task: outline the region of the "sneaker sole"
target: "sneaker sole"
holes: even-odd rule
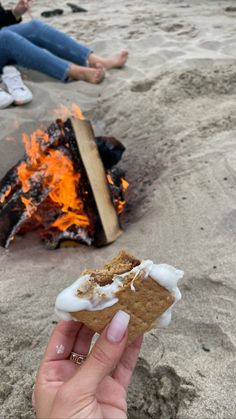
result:
[[[5,109],[9,107],[9,106],[13,104],[14,101],[13,100],[9,100],[9,102],[7,102],[3,105],[0,105],[0,109]]]
[[[32,99],[17,101],[13,101],[14,105],[19,106],[24,105],[31,102],[33,98],[30,98]]]

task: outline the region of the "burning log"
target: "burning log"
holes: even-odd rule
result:
[[[103,237],[100,231],[98,237],[95,237],[96,243],[99,245],[112,242],[118,238],[121,233],[121,231],[117,214],[111,200],[110,191],[108,190],[105,170],[99,157],[97,148],[95,145],[93,133],[91,125],[86,121],[84,121],[73,118],[72,123],[80,154],[89,182],[93,195],[101,224],[101,230],[103,230],[105,238]],[[98,231],[97,227],[96,231]]]
[[[25,218],[25,206],[21,199],[21,195],[17,190],[11,197],[3,207],[1,210],[0,223],[0,245],[7,248],[11,240],[11,234],[14,234],[13,229],[14,231],[15,226],[19,224],[22,218]]]
[[[41,238],[42,238],[44,242],[46,247],[50,250],[57,249],[55,248],[62,247],[73,247],[77,246],[81,243],[85,244],[90,245],[93,243],[92,238],[90,237],[85,229],[80,228],[76,227],[78,228],[71,228],[63,231],[53,230],[48,230],[43,234],[41,234]]]
[[[45,190],[40,192],[41,185],[34,184],[33,194],[24,194],[21,189],[16,191],[10,198],[3,206],[0,212],[0,245],[7,248],[14,237],[21,229],[28,220],[29,216],[33,216],[33,213],[36,212],[37,208],[45,199],[49,191]],[[31,207],[30,214],[28,210],[25,205],[26,202],[30,202]]]
[[[13,193],[13,192],[19,184],[19,180],[17,172],[17,168],[18,166],[21,162],[20,163],[10,170],[7,173],[4,177],[0,182],[0,209],[1,209],[4,203],[9,196],[9,195]]]
[[[106,169],[110,169],[114,166],[121,160],[123,152],[125,151],[125,147],[114,137],[107,137],[101,136],[99,137],[95,137],[95,141],[97,145],[100,156],[104,165]]]
[[[123,211],[124,203],[124,192],[128,184],[123,178],[123,172],[113,166],[120,160],[125,149],[123,145],[113,137],[95,137],[90,122],[72,117],[63,122],[60,118],[50,125],[46,132],[39,130],[32,134],[31,138],[24,136],[23,140],[25,144],[26,154],[4,177],[0,182],[0,245],[8,247],[15,234],[34,228],[40,228],[40,235],[48,248],[74,245],[78,242],[88,244],[103,245],[114,241],[122,232],[119,220],[119,214]]]
[[[58,147],[59,144],[64,145],[70,150],[73,159],[76,164],[78,171],[80,168],[81,160],[79,159],[78,152],[78,147],[70,119],[69,119],[64,123],[60,120],[51,124],[47,130],[48,139],[43,142],[42,148],[45,152],[50,147]],[[115,138],[102,136],[103,137],[94,137],[94,141],[96,142],[101,159],[105,168],[110,169],[120,161],[125,148],[122,143]],[[18,168],[22,162],[27,162],[28,158],[27,153],[14,167],[7,172],[0,182],[0,211],[3,204],[9,195],[13,193],[20,182],[18,174]],[[35,132],[35,135],[39,137],[45,134],[40,130]],[[62,134],[60,126],[64,126],[63,136]]]

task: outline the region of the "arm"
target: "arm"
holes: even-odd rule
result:
[[[0,29],[6,26],[12,25],[20,22],[21,20],[21,18],[18,18],[14,15],[13,11],[9,10],[5,10],[0,3]]]

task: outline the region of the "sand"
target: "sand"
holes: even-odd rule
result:
[[[87,1],[79,3],[88,9],[88,13],[72,14],[65,2],[57,0],[53,5],[64,9],[63,16],[44,20],[90,45],[100,54],[109,55],[126,46],[131,53],[125,70],[111,71],[102,85],[95,86],[80,82],[64,84],[32,72],[24,71],[28,86],[33,90],[34,100],[30,105],[20,108],[13,107],[1,112],[0,152],[0,177],[22,154],[20,131],[31,131],[34,127],[53,120],[52,110],[62,104],[68,106],[76,102],[94,123],[96,132],[117,136],[127,147],[121,166],[125,169],[130,185],[123,235],[112,245],[99,249],[82,246],[78,248],[48,251],[34,234],[16,238],[9,250],[0,249],[0,297],[1,301],[0,360],[0,418],[32,418],[31,393],[37,368],[55,321],[54,302],[59,291],[76,279],[84,268],[99,266],[123,248],[138,256],[172,264],[184,270],[185,276],[180,286],[183,298],[176,308],[170,327],[147,334],[129,393],[129,419],[219,419],[234,419],[236,415],[235,386],[236,361],[235,352],[235,299],[236,295],[235,280],[236,155],[235,148],[236,126],[236,9],[233,1],[187,0],[183,1],[149,0],[136,1],[120,0]],[[32,11],[34,18],[40,18],[40,12],[47,9],[48,2],[35,0]]]

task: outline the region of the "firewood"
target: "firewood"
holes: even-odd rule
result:
[[[115,241],[122,233],[119,223],[119,220],[113,204],[110,192],[108,188],[105,170],[100,158],[96,144],[94,140],[94,135],[92,127],[89,121],[71,118],[72,125],[74,130],[80,155],[89,180],[90,186],[92,190],[97,209],[101,223],[101,229],[104,233],[104,237],[100,239],[101,233],[96,237],[96,244],[99,245]]]
[[[95,137],[91,124],[87,121],[69,117],[65,122],[59,118],[49,126],[46,132],[36,131],[31,140],[40,158],[38,167],[37,158],[31,161],[32,157],[25,154],[22,158],[0,181],[0,245],[8,247],[15,234],[40,227],[40,235],[48,248],[53,249],[57,247],[70,246],[79,243],[102,245],[112,242],[122,233],[117,213],[119,202],[124,202],[121,178],[124,174],[121,170],[113,167],[121,158],[125,148],[115,137]],[[62,230],[63,217],[67,214],[58,203],[53,202],[52,195],[55,185],[45,186],[44,181],[44,161],[41,157],[47,159],[56,151],[61,153],[71,161],[75,172],[80,174],[80,181],[76,185],[78,197],[83,203],[86,222],[90,219],[90,224],[86,227],[80,224],[80,218],[78,224],[68,224],[66,230]],[[26,192],[25,186],[21,184],[19,168],[22,164],[27,174],[26,179],[30,184],[30,189]],[[74,215],[80,217],[80,212],[76,213],[76,209],[72,209],[69,205],[68,209],[74,223]],[[84,220],[83,212],[81,213]]]
[[[49,192],[48,190],[40,191],[40,185],[36,186],[35,184],[34,191],[34,196],[32,196],[31,190],[28,194],[24,194],[21,189],[17,190],[5,204],[0,211],[0,245],[3,247],[8,248],[10,243],[14,237],[20,230],[29,218],[29,214],[22,200],[22,196],[27,200],[31,199],[32,203],[32,212],[35,212],[40,203],[44,201]]]

